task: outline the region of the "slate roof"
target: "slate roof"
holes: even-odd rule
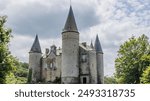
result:
[[[64,27],[63,32],[69,31],[73,31],[78,32],[77,26],[76,23],[73,12],[72,7],[71,5],[70,8],[68,16]]]
[[[101,45],[99,39],[98,34],[96,37],[95,44],[95,48],[96,52],[100,52],[103,53]]]
[[[42,53],[41,50],[40,43],[39,42],[38,35],[36,35],[34,42],[31,48],[30,52],[41,53]]]
[[[91,42],[90,46],[93,50],[94,48],[92,41]]]

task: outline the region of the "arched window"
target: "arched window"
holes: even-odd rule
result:
[[[49,69],[56,70],[57,69],[56,66],[56,60],[54,59],[48,59],[47,62],[47,66]]]
[[[50,65],[50,69],[54,68],[53,67],[53,62],[51,62]]]

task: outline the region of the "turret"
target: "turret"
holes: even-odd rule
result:
[[[30,81],[28,82],[32,83],[36,83],[40,81],[41,79],[41,63],[40,65],[41,61],[42,54],[41,49],[39,41],[37,34],[36,37],[29,53],[29,73],[32,73],[28,75],[32,77],[28,77],[30,78]]]
[[[104,71],[103,67],[104,69],[103,64],[103,53],[101,45],[99,39],[98,35],[96,36],[95,45],[96,56],[97,64],[97,72],[98,82],[99,84],[103,84],[104,82]]]
[[[92,50],[93,48],[94,50],[94,47],[92,41],[91,42],[90,46]]]
[[[73,12],[71,5],[70,8],[67,20],[64,27],[62,34],[62,65],[61,78],[61,82],[64,83],[69,84],[74,83],[72,84],[79,83],[79,65],[78,61],[79,55],[79,34],[76,24]]]

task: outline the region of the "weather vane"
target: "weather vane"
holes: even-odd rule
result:
[[[70,6],[71,4],[71,0],[70,1]]]

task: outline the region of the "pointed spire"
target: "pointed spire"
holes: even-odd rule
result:
[[[38,37],[38,35],[36,35],[36,37],[30,51],[31,52],[41,53],[41,49]]]
[[[99,39],[98,34],[96,37],[95,44],[95,48],[96,52],[100,52],[103,53],[101,45]]]
[[[69,31],[73,31],[78,32],[77,25],[76,27],[76,22],[74,16],[72,8],[72,6],[70,6],[70,8],[67,20],[66,21],[63,31],[64,32]]]
[[[94,48],[92,41],[91,42],[90,46],[93,50]]]

